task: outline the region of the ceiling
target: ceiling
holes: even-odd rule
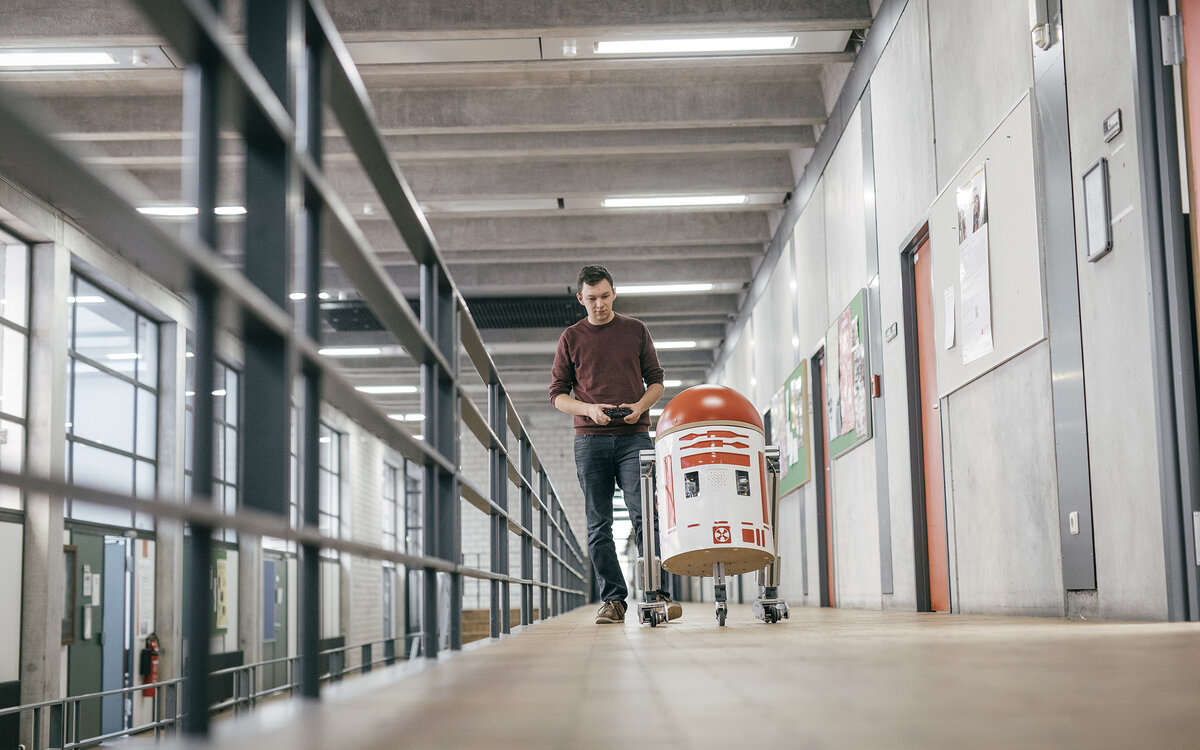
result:
[[[704,379],[732,323],[848,73],[879,0],[675,0],[643,3],[618,0],[325,0],[370,93],[378,125],[424,210],[457,285],[477,315],[483,335],[519,410],[545,410],[553,349],[563,326],[583,313],[571,297],[578,268],[587,262],[607,265],[617,281],[617,311],[644,319],[658,342],[696,342],[691,347],[660,350],[672,393]],[[0,49],[74,47],[111,49],[121,65],[111,70],[0,71],[0,81],[37,97],[63,121],[62,136],[94,148],[97,163],[128,171],[146,188],[146,201],[180,205],[182,73],[161,41],[127,0],[4,0]],[[331,301],[324,341],[329,345],[384,344],[381,356],[344,358],[342,365],[363,384],[418,381],[411,363],[373,323],[339,270],[329,266],[322,281]],[[411,299],[417,296],[417,271],[330,118],[325,163],[334,184],[399,286]],[[797,36],[797,46],[782,53],[609,55],[595,53],[597,41],[729,35]],[[609,196],[730,196],[748,196],[741,204],[685,208],[605,208],[600,201]],[[220,206],[242,203],[242,155],[232,137],[225,142]],[[621,291],[632,284],[710,282],[714,289],[700,293],[632,295]],[[240,261],[240,220],[223,218],[222,251],[235,266]],[[415,395],[383,399],[389,413],[419,412]],[[224,3],[230,29],[241,29],[239,4]]]

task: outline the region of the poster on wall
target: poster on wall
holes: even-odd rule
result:
[[[807,430],[808,420],[808,392],[807,383],[808,361],[803,359],[773,398],[771,410],[773,429],[772,440],[779,445],[780,463],[780,478],[779,495],[784,495],[809,481],[809,455]]]
[[[960,312],[961,338],[963,363],[967,364],[993,352],[991,321],[991,297],[989,263],[988,212],[985,167],[981,165],[966,183],[956,190],[959,250]]]
[[[861,289],[827,333],[825,347],[825,389],[826,399],[825,410],[831,457],[837,457],[872,437],[872,422],[869,387],[867,308],[867,289]]]
[[[223,549],[216,549],[214,553],[213,614],[213,634],[223,634],[228,628],[228,610],[227,603],[228,581],[227,551]]]

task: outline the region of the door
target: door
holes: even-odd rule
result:
[[[262,655],[263,661],[288,657],[287,601],[287,564],[284,558],[264,555],[263,566],[263,643]],[[260,678],[260,689],[266,689],[282,686],[288,683],[288,670],[286,661],[263,668]]]
[[[812,358],[812,380],[815,386],[812,390],[814,402],[812,408],[814,431],[817,438],[814,442],[814,465],[822,468],[815,472],[816,486],[816,523],[818,539],[818,569],[820,606],[835,606],[835,591],[832,520],[831,479],[831,464],[826,416],[825,358],[823,349]]]
[[[1200,62],[1200,4],[1200,0],[1177,0],[1178,11],[1183,18],[1184,48],[1184,61],[1181,66],[1185,117],[1184,138],[1186,149],[1186,167],[1188,178],[1190,243],[1193,279],[1193,309],[1196,321],[1200,321]],[[1200,352],[1200,325],[1196,325],[1197,349]]]
[[[127,617],[127,540],[120,537],[105,537],[104,551],[103,600],[102,653],[102,687],[104,691],[117,690],[128,686],[128,634],[130,623]],[[102,732],[106,734],[124,729],[127,710],[128,695],[114,695],[102,698]]]
[[[931,282],[931,246],[927,236],[918,246],[912,257],[916,327],[919,392],[920,450],[920,466],[923,477],[924,515],[923,524],[926,540],[924,560],[928,574],[928,611],[950,611],[947,531],[945,505],[941,431],[936,364],[937,353],[934,332],[934,298]]]
[[[67,692],[69,696],[85,695],[102,691],[103,660],[103,627],[104,599],[103,595],[105,552],[104,538],[98,535],[72,532],[72,543],[76,548],[76,599],[75,642],[68,647]],[[98,736],[101,732],[101,702],[95,699],[79,702],[76,739]]]

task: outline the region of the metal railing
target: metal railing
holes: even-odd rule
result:
[[[135,0],[134,4],[186,65],[183,113],[187,154],[186,195],[198,208],[194,234],[180,237],[136,211],[129,177],[91,165],[79,144],[54,141],[55,127],[36,104],[0,88],[0,141],[6,145],[5,176],[51,205],[70,205],[88,233],[170,291],[191,300],[194,316],[193,497],[135,498],[61,481],[62,474],[0,473],[0,483],[23,489],[29,503],[75,498],[150,514],[160,523],[188,522],[185,612],[210,612],[211,529],[222,528],[299,543],[298,692],[318,696],[318,554],[321,548],[403,564],[423,571],[422,653],[436,658],[439,648],[439,615],[447,608],[449,648],[461,648],[462,578],[490,580],[492,635],[509,632],[509,590],[519,586],[522,623],[533,620],[535,590],[540,593],[540,618],[557,615],[586,601],[586,560],[557,495],[407,184],[387,149],[358,73],[321,0],[259,0],[246,4],[245,45],[228,30],[211,0]],[[323,402],[337,409],[398,453],[423,467],[424,516],[422,554],[410,555],[318,533],[318,415]],[[424,440],[418,440],[375,405],[319,353],[319,284],[324,249],[386,328],[420,368]],[[421,272],[419,316],[397,287],[321,167],[324,111],[330,111]],[[213,374],[218,329],[240,330],[245,357],[243,465],[249,466],[237,516],[225,516],[211,505]],[[247,151],[244,274],[231,270],[215,248],[220,126],[238,133]],[[187,680],[182,713],[188,734],[207,735],[208,623],[203,616],[185,621]],[[460,498],[492,518],[490,570],[461,565]],[[304,384],[300,416],[300,524],[288,522],[290,394],[294,381]],[[459,441],[470,434],[491,454],[491,482],[487,489],[473,488],[458,468]],[[459,349],[488,389],[487,415],[468,397],[459,368]],[[293,259],[307,299],[291,304],[289,268]],[[509,536],[520,539],[520,575],[509,574]],[[438,572],[448,576],[448,595],[439,598]],[[516,487],[518,507],[509,510],[508,486]],[[540,580],[533,580],[534,553],[540,554]],[[510,430],[519,445],[508,447]]]
[[[168,730],[177,730],[183,715],[180,697],[185,688],[183,677],[156,682],[1,709],[0,717],[27,714],[32,717],[34,750],[63,750],[96,744],[104,741],[153,731],[156,738],[163,736]],[[300,656],[289,656],[220,669],[209,673],[209,679],[229,677],[231,696],[209,705],[210,715],[232,710],[235,716],[250,711],[262,700],[286,694],[291,696],[298,687],[297,675]],[[379,666],[389,666],[405,659],[404,649],[397,649],[397,644],[421,635],[417,633],[401,638],[387,639],[322,650],[319,655],[328,659],[328,669],[319,676],[322,683],[336,682],[358,673],[367,673]],[[86,736],[81,736],[80,707],[86,703],[112,697],[126,698],[151,689],[155,691],[151,705],[151,715],[148,721],[110,732]],[[260,689],[259,685],[270,680],[261,679],[263,670],[281,665],[285,667],[286,679],[280,684]],[[348,666],[348,656],[356,651],[360,656],[359,663]],[[49,727],[44,739],[40,731],[44,724]],[[378,649],[380,657],[373,656]]]

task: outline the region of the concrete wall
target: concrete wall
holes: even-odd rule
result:
[[[755,398],[768,399],[785,378],[765,351],[787,352],[786,332],[761,325],[776,316],[785,272],[795,296],[797,349],[789,365],[817,350],[825,331],[855,291],[866,285],[878,251],[880,328],[897,325],[898,336],[881,346],[888,463],[885,488],[876,486],[875,451],[861,446],[832,461],[834,598],[840,606],[911,609],[917,606],[906,343],[915,334],[904,326],[901,255],[920,228],[935,218],[935,198],[952,194],[965,168],[987,162],[990,182],[1014,188],[1011,197],[996,196],[1006,208],[992,242],[994,358],[969,372],[960,365],[939,374],[953,610],[1062,616],[1066,611],[1059,539],[1055,428],[1038,201],[1037,134],[1019,148],[1007,147],[1015,110],[1028,122],[1037,115],[1018,111],[1034,83],[1027,5],[1015,3],[964,3],[953,0],[910,0],[869,81],[872,115],[867,147],[873,156],[873,183],[864,180],[861,114],[856,110],[794,225],[779,228],[792,238],[791,256],[770,270],[765,291],[713,375],[731,387],[747,387],[753,371]],[[1074,184],[1101,155],[1110,161],[1115,250],[1099,263],[1087,263],[1082,232],[1076,231],[1099,610],[1105,618],[1163,619],[1166,615],[1162,531],[1150,373],[1146,259],[1140,249],[1142,230],[1134,140],[1132,75],[1126,2],[1105,0],[1102,8],[1083,0],[1067,0],[1063,11]],[[816,491],[811,482],[781,500],[779,548],[785,560],[784,595],[796,604],[817,602]],[[891,561],[880,560],[878,492],[889,497]],[[957,247],[942,237],[940,273],[944,286],[957,283]],[[1125,113],[1125,133],[1104,144],[1099,123],[1118,107]],[[878,248],[870,246],[862,199],[874,192]],[[895,593],[883,594],[880,568],[890,562]],[[1076,224],[1084,220],[1077,186]],[[962,358],[957,348],[939,355]]]
[[[916,608],[910,437],[907,429],[909,410],[905,353],[908,334],[903,325],[904,313],[901,286],[901,256],[911,235],[927,220],[928,209],[936,193],[932,95],[929,57],[928,6],[927,0],[911,0],[873,74],[871,86],[876,215],[879,247],[880,321],[884,328],[897,324],[897,338],[883,344],[882,370],[887,430],[888,475],[893,559],[893,592],[886,606],[910,610]]]

